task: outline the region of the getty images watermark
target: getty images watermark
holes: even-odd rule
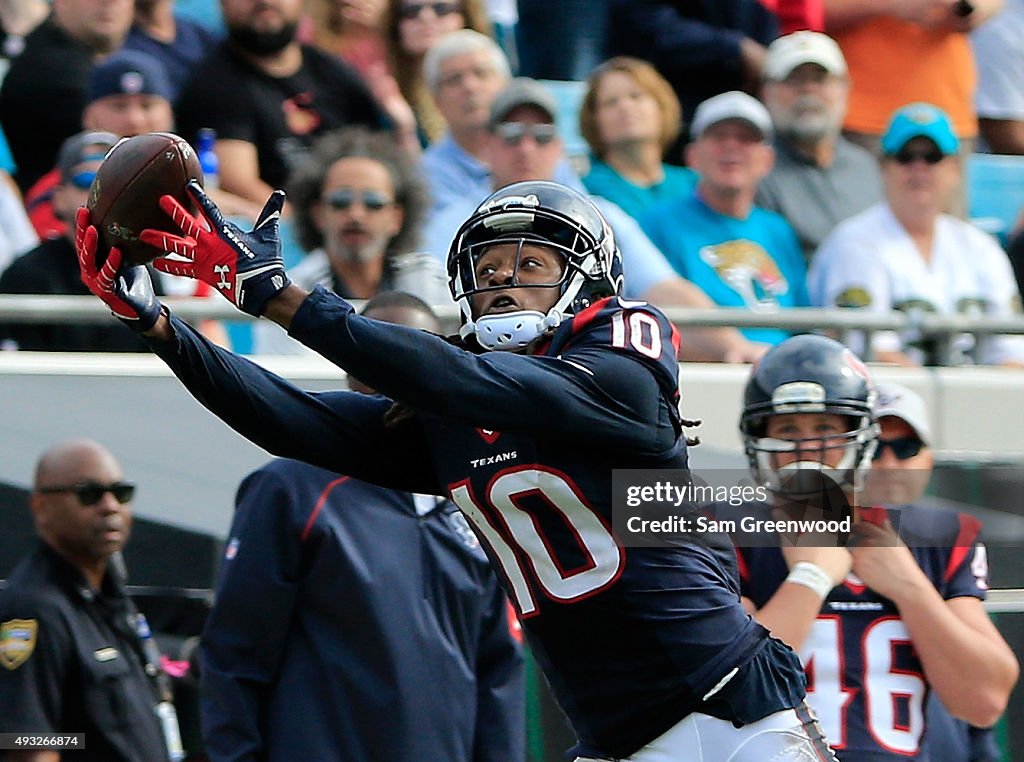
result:
[[[821,472],[809,472],[800,475],[798,481],[787,483],[784,496],[752,480],[748,471],[616,470],[613,474],[613,528],[623,546],[678,545],[681,541],[720,545],[727,536],[735,545],[747,547],[778,547],[781,537],[805,545],[828,546],[845,546],[853,529],[853,510],[842,488]]]

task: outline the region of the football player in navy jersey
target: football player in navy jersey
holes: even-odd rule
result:
[[[926,700],[933,689],[951,713],[981,727],[999,719],[1018,674],[1017,660],[982,608],[987,582],[985,556],[976,539],[981,525],[970,516],[913,507],[858,506],[853,498],[854,525],[849,544],[826,547],[820,538],[738,549],[743,594],[756,619],[800,652],[808,677],[808,699],[841,762],[928,758],[923,748]],[[801,335],[778,344],[755,367],[747,385],[740,427],[755,478],[775,490],[776,504],[787,499],[787,478],[803,471],[825,473],[855,498],[878,442],[879,431],[873,406],[875,392],[864,366],[841,344],[823,336]]]
[[[368,397],[347,392],[306,393],[249,361],[212,344],[156,302],[144,268],[123,267],[115,249],[98,270],[95,261],[97,233],[83,209],[77,222],[83,280],[118,316],[138,328],[198,400],[255,443],[274,453],[391,488],[450,497],[472,523],[521,618],[531,647],[577,735],[579,759],[695,762],[833,759],[804,702],[804,676],[796,654],[748,616],[741,604],[733,548],[726,542],[625,549],[611,532],[612,468],[687,468],[686,440],[678,409],[677,333],[658,309],[620,300],[621,262],[610,228],[589,200],[553,182],[526,182],[508,186],[489,197],[463,225],[452,243],[448,261],[451,291],[463,310],[460,337],[453,341],[358,316],[346,301],[321,287],[308,293],[288,283],[280,257],[276,226],[284,195],[276,192],[250,234],[226,222],[197,184],[188,188],[201,212],[194,217],[168,195],[160,203],[181,229],[181,236],[147,230],[141,237],[174,256],[158,260],[160,269],[209,281],[244,311],[273,319],[298,339],[387,396]]]

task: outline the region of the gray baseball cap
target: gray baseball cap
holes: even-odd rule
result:
[[[551,118],[551,122],[555,123],[557,119],[558,107],[557,101],[550,91],[534,79],[520,77],[512,80],[506,86],[497,96],[491,106],[489,125],[492,128],[503,121],[511,111],[521,106],[533,106],[543,111]]]
[[[104,158],[109,149],[119,142],[119,138],[111,132],[88,130],[76,134],[66,139],[62,144],[58,152],[56,164],[61,176],[62,181],[68,180],[75,168],[85,162]]]

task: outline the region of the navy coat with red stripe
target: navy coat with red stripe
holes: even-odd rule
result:
[[[924,744],[929,690],[923,669],[894,603],[870,590],[852,574],[829,594],[800,653],[808,675],[808,700],[841,762],[877,762],[910,758],[928,760]],[[908,505],[860,509],[864,519],[881,524],[886,516],[944,600],[965,596],[984,599],[987,588],[987,567],[984,546],[979,543],[980,521],[966,514]],[[787,577],[788,567],[778,547],[737,547],[743,593],[759,609],[767,603]],[[757,518],[769,518],[767,506]]]
[[[254,364],[211,345],[179,320],[171,319],[178,340],[152,345],[199,400],[245,436],[274,452],[391,488],[450,496],[473,525],[521,618],[533,653],[581,742],[578,751],[587,756],[626,757],[698,709],[743,725],[799,703],[804,691],[803,674],[795,654],[747,615],[741,604],[731,543],[624,548],[612,532],[613,469],[686,469],[687,452],[678,409],[678,335],[662,313],[649,305],[607,298],[559,326],[537,353],[471,352],[425,333],[356,316],[348,302],[320,288],[306,299],[291,323],[290,334],[380,392],[418,411],[398,427],[382,422],[391,400],[337,392],[308,394]],[[728,675],[733,676],[710,704],[703,698]]]
[[[212,762],[271,760],[509,762],[525,755],[524,678],[518,624],[477,541],[463,517],[450,502],[428,498],[426,510],[417,510],[412,494],[386,489],[294,461],[277,460],[248,476],[239,488],[237,507],[217,585],[217,598],[201,640],[201,706],[205,744]]]

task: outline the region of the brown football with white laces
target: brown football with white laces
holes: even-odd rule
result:
[[[139,234],[146,229],[158,229],[180,236],[180,231],[158,204],[162,195],[172,195],[187,209],[194,212],[196,207],[186,193],[186,185],[191,180],[203,181],[202,169],[196,152],[188,142],[179,136],[171,133],[149,133],[123,139],[112,148],[100,165],[90,190],[87,205],[92,223],[99,232],[98,264],[105,260],[110,248],[116,246],[123,252],[124,261],[134,264],[144,264],[164,255],[162,251],[139,240]]]

